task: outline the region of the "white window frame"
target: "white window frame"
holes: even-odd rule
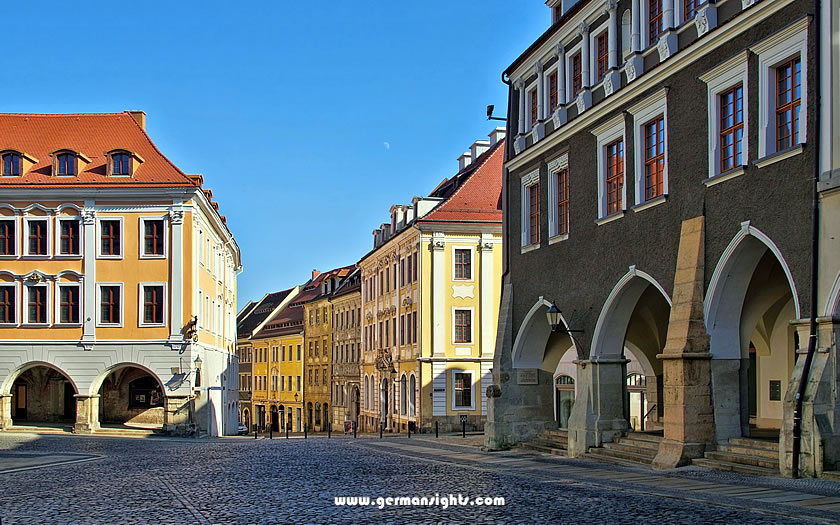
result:
[[[475,345],[475,308],[472,306],[453,306],[451,314],[451,341],[453,345],[464,346],[471,346]],[[470,311],[470,342],[457,342],[455,337],[456,329],[456,311]]]
[[[124,218],[121,216],[113,217],[106,216],[104,217],[96,217],[96,259],[119,260],[124,259],[125,252],[124,248],[125,240],[125,235]],[[102,228],[101,223],[104,221],[118,221],[120,225],[120,255],[103,255],[101,250],[102,246]]]
[[[55,253],[55,258],[68,259],[81,259],[84,253],[84,228],[82,218],[79,216],[66,216],[62,217],[57,217],[56,226],[54,233]],[[61,253],[61,239],[62,223],[64,222],[76,222],[79,226],[79,253],[77,254]]]
[[[581,93],[587,84],[586,79],[583,78],[583,66],[584,68],[582,50],[583,38],[574,46],[566,50],[564,58],[564,65],[566,69],[565,81],[566,85],[566,100],[560,103],[571,104],[576,100],[576,96],[573,91],[573,74],[572,59],[577,53],[581,53]]]
[[[9,220],[13,222],[14,230],[14,240],[15,238],[13,253],[10,255],[0,254],[0,259],[10,260],[20,258],[21,254],[21,246],[22,240],[20,236],[20,223],[18,215],[8,216],[4,215],[0,216],[0,220],[3,221]]]
[[[626,124],[624,114],[620,113],[591,131],[596,138],[597,146],[598,192],[598,219],[595,223],[599,225],[622,216],[627,208],[627,155]],[[620,211],[607,215],[607,162],[606,147],[620,139],[623,143],[623,166],[624,182],[622,187]]]
[[[598,85],[603,82],[603,79],[599,80],[597,77],[598,72],[597,70],[598,60],[597,37],[603,33],[607,33],[608,57],[608,61],[607,74],[609,71],[609,52],[612,42],[610,42],[608,30],[609,26],[609,19],[593,30],[591,30],[589,34],[590,64],[590,81],[588,85],[593,89]]]
[[[164,259],[168,258],[169,238],[169,215],[163,215],[159,216],[141,216],[139,219],[138,245],[139,257],[141,259]],[[163,221],[163,255],[145,253],[145,223],[148,221]]]
[[[451,254],[452,260],[451,268],[452,270],[452,281],[460,283],[463,282],[473,282],[475,274],[475,245],[452,245],[452,250]],[[470,258],[470,273],[468,278],[456,278],[456,250],[468,250]]]
[[[79,281],[80,282],[56,282],[54,304],[55,320],[54,325],[64,327],[78,327],[83,325],[85,312],[84,309],[84,287],[83,282]],[[75,323],[70,322],[66,323],[61,321],[61,288],[74,287],[78,288],[78,298],[79,322]]]
[[[474,411],[476,403],[475,371],[464,369],[450,369],[450,380],[449,382],[451,390],[451,411]],[[456,374],[468,374],[470,377],[470,397],[471,402],[470,406],[456,406],[455,386]]]
[[[101,283],[96,283],[96,300],[95,304],[96,312],[96,327],[111,328],[123,327],[125,324],[124,308],[125,302],[124,283],[120,282],[103,282]],[[117,286],[120,290],[120,323],[106,323],[102,321],[101,314],[101,306],[102,288],[108,286]]]
[[[742,164],[727,171],[727,179],[742,174],[749,161],[749,144],[748,62],[749,52],[744,50],[698,78],[707,85],[707,99],[709,132],[708,143],[709,181],[721,175],[720,164],[721,155],[720,136],[720,95],[739,84],[743,86],[743,118]]]
[[[538,249],[541,243],[530,244],[530,201],[528,189],[532,186],[539,183],[539,168],[537,168],[521,178],[521,199],[522,209],[521,240],[522,252]]]
[[[655,45],[658,43],[658,39],[654,42],[649,42],[649,28],[650,24],[649,9],[649,2],[642,0],[640,3],[640,45],[642,52]],[[663,12],[664,10],[664,2],[667,0],[663,0]],[[678,2],[680,0],[673,0]]]
[[[204,236],[203,229],[199,228],[198,231],[198,237],[197,241],[198,247],[197,252],[197,258],[199,266],[202,267],[204,266],[203,255],[204,257]]]
[[[0,322],[0,327],[20,327],[22,319],[21,310],[21,283],[18,281],[12,282],[4,281],[0,281],[0,286],[9,286],[13,287],[15,300],[14,319],[12,323],[6,323]]]
[[[808,17],[801,19],[755,45],[750,50],[758,55],[759,95],[759,132],[758,155],[760,159],[779,153],[776,149],[776,126],[775,122],[776,102],[776,91],[775,70],[777,66],[798,54],[801,62],[801,82],[802,80],[798,146],[790,148],[792,154],[799,153],[806,142],[808,106],[807,96],[808,90],[808,62],[807,58],[808,30]]]
[[[140,282],[138,285],[138,327],[164,327],[168,325],[168,314],[169,304],[168,283],[164,282]],[[163,308],[163,323],[148,323],[144,321],[144,299],[145,287],[149,287],[152,286],[162,286],[164,299]]]
[[[24,283],[22,298],[23,300],[21,306],[23,326],[48,327],[52,325],[52,314],[53,314],[51,306],[52,301],[50,299],[52,291],[51,281],[44,281],[38,283],[30,284]],[[32,322],[29,320],[28,311],[29,293],[31,289],[40,287],[46,289],[46,293],[45,308],[47,309],[46,316],[46,322]]]
[[[633,211],[640,211],[648,207],[664,201],[669,192],[669,145],[668,134],[669,128],[667,106],[667,88],[663,88],[658,92],[626,110],[633,116],[634,154],[634,172],[635,206]],[[662,115],[665,128],[664,162],[665,166],[663,178],[663,192],[662,196],[646,201],[642,200],[644,196],[644,126],[660,115]],[[625,155],[627,154],[625,145]]]
[[[525,112],[526,133],[532,131],[538,122],[541,112],[539,107],[537,107],[537,121],[535,122],[531,121],[532,107],[530,95],[532,91],[536,94],[535,104],[539,105],[539,88],[538,83],[539,75],[535,80],[525,87],[525,93],[526,99],[525,104],[526,114]]]
[[[568,170],[568,152],[564,154],[548,163],[548,204],[549,208],[548,213],[549,243],[556,242],[568,238],[568,233],[560,235],[558,231],[559,227],[557,212],[558,202],[556,176],[559,171]]]
[[[19,240],[23,242],[23,253],[25,257],[39,259],[52,257],[53,253],[51,240],[53,237],[53,223],[51,216],[25,216],[23,224],[24,233],[24,238]],[[47,245],[46,255],[36,254],[29,254],[29,223],[35,221],[45,221],[47,224],[47,229],[46,233]]]
[[[558,108],[563,107],[567,102],[560,97],[562,91],[560,81],[559,69],[563,65],[562,61],[558,59],[554,64],[544,70],[544,75],[543,98],[544,104],[543,113],[546,119],[551,119],[554,111]],[[558,76],[558,91],[557,108],[551,108],[550,95],[550,76],[556,72]]]

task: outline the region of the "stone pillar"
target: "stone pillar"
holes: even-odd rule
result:
[[[675,27],[674,23],[675,21],[674,0],[663,0],[663,30],[669,30]]]
[[[515,84],[516,89],[518,93],[519,106],[517,135],[521,135],[525,130],[525,100],[526,96],[525,89],[525,84],[523,79],[518,79]]]
[[[0,430],[7,429],[12,426],[11,409],[12,394],[0,394]]]
[[[671,311],[666,342],[663,353],[656,357],[663,359],[664,405],[664,438],[652,465],[656,469],[675,468],[689,463],[692,458],[702,457],[706,447],[714,438],[714,417],[711,400],[711,383],[709,337],[705,329],[703,303],[704,275],[704,217],[700,216],[683,221],[681,231]]]
[[[83,324],[83,330],[82,341],[92,343],[95,339],[95,317],[97,309],[96,298],[96,249],[98,245],[96,237],[96,217],[95,204],[93,200],[86,200],[84,208],[82,212],[84,245],[83,274],[84,297],[83,295],[85,317],[81,320]],[[86,348],[93,346],[89,344]]]
[[[567,103],[566,94],[566,66],[565,51],[561,43],[555,47],[554,53],[557,58],[557,95],[558,105],[552,116],[555,130],[567,122],[567,111],[564,105]]]
[[[642,25],[641,18],[641,6],[640,4],[641,0],[632,0],[631,13],[631,50],[633,53],[637,53],[641,51],[641,29]]]
[[[190,426],[196,424],[194,413],[194,403],[190,396],[166,396],[164,403],[164,430],[178,434],[186,433]],[[256,422],[256,415],[252,413],[252,422]]]
[[[608,67],[611,69],[618,67],[619,45],[619,37],[617,12],[618,4],[617,0],[608,0],[606,11],[609,17],[608,30],[608,47],[609,51],[608,58]]]
[[[535,69],[537,73],[537,105],[538,109],[537,116],[537,120],[544,120],[546,116],[545,114],[544,107],[545,94],[544,83],[545,82],[543,65],[541,61],[537,61],[535,65]],[[536,125],[536,122],[532,124]]]
[[[581,38],[581,74],[582,80],[581,85],[582,89],[590,88],[591,84],[590,44],[589,37],[590,28],[586,23],[581,23],[578,29],[578,33]]]
[[[625,415],[626,396],[625,392],[627,359],[620,357],[595,357],[590,360],[577,362],[578,385],[575,402],[569,421],[568,444],[569,457],[580,457],[591,447],[598,447],[622,435],[627,431],[628,425]]]
[[[172,241],[170,245],[171,271],[172,278],[170,291],[171,301],[171,312],[169,317],[170,329],[170,340],[183,341],[182,327],[183,323],[183,293],[184,289],[183,282],[183,234],[184,210],[175,207],[170,213],[171,237]],[[209,320],[201,320],[203,324]]]
[[[480,305],[480,322],[478,354],[479,357],[490,354],[492,350],[490,343],[493,339],[493,334],[496,324],[493,314],[493,305],[494,301],[493,292],[494,285],[493,258],[493,239],[489,236],[483,236],[478,246],[480,271],[480,277],[478,290]]]
[[[443,233],[434,232],[431,244],[432,272],[432,354],[443,356],[445,353],[445,339],[446,316],[447,314],[445,304],[445,272],[444,263],[445,237]]]
[[[100,394],[91,395],[81,394],[75,394],[76,404],[76,420],[73,431],[79,434],[88,434],[96,432],[99,428],[99,404]]]

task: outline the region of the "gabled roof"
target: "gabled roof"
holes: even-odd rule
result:
[[[38,187],[46,185],[62,187],[158,187],[184,186],[191,187],[199,185],[186,175],[158,150],[148,135],[129,112],[117,113],[63,114],[24,114],[0,113],[0,151],[9,149],[19,151],[36,158],[39,162],[21,176],[3,177],[0,181],[0,187]],[[91,161],[76,176],[58,177],[51,174],[52,158],[50,154],[59,150],[71,150],[86,156]],[[116,149],[131,151],[142,159],[131,177],[106,177],[106,153]]]
[[[340,297],[350,293],[356,292],[361,289],[361,270],[359,267],[355,267],[352,272],[348,275],[331,295],[332,298]]]
[[[237,320],[237,334],[239,338],[246,338],[251,336],[253,331],[270,316],[275,313],[276,310],[283,302],[295,289],[286,290],[267,294],[250,308],[240,314]]]
[[[502,222],[502,208],[501,197],[503,178],[504,146],[505,140],[501,140],[475,160],[472,171],[464,170],[436,188],[432,195],[447,199],[426,215],[420,218],[419,222]]]

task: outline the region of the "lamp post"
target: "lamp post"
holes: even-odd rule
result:
[[[583,330],[575,330],[567,328],[565,324],[562,320],[562,312],[556,305],[553,301],[546,314],[548,323],[553,333],[560,332],[568,334],[577,333],[583,333]]]
[[[197,355],[194,361],[195,369],[195,382],[193,388],[194,390],[201,387],[201,367],[203,363],[199,355]],[[192,412],[195,413],[197,412],[196,402],[195,401],[196,397],[193,395],[192,404]],[[190,424],[191,428],[194,424],[192,414],[190,414]]]
[[[403,375],[399,380],[395,380],[394,383],[400,383],[402,387],[407,385],[407,376]],[[407,428],[408,436],[410,439],[410,427],[409,429],[408,424],[407,422]],[[401,404],[404,402],[401,396]],[[395,369],[392,373],[396,373]],[[399,432],[399,426],[398,428],[398,434]],[[402,397],[402,389],[401,392],[400,390]]]

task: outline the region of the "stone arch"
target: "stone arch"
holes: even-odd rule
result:
[[[828,296],[823,315],[829,317],[840,315],[840,270],[838,272]]]
[[[30,361],[19,366],[7,376],[5,380],[0,387],[0,394],[10,394],[14,382],[19,378],[21,374],[28,370],[39,366],[43,366],[52,369],[65,377],[73,387],[76,394],[80,394],[76,381],[67,372],[57,365],[43,361]]]
[[[512,368],[543,368],[547,365],[545,361],[546,347],[552,334],[551,328],[546,319],[546,314],[552,303],[540,296],[537,301],[531,308],[525,317],[518,332],[512,348]],[[573,337],[570,337],[572,346],[576,350],[576,355],[580,355],[579,347]],[[568,322],[561,313],[561,323],[569,330]],[[548,363],[551,367],[547,372],[554,372],[554,364]]]
[[[166,391],[164,382],[161,379],[156,373],[146,366],[142,364],[134,362],[122,362],[110,366],[102,370],[97,376],[95,380],[91,382],[89,390],[89,395],[96,395],[101,388],[103,383],[112,373],[124,368],[132,367],[142,370],[155,379],[158,383],[164,395]]]
[[[608,296],[601,311],[594,330],[590,357],[594,359],[601,358],[622,358],[628,326],[639,299],[649,286],[653,286],[662,296],[670,308],[673,302],[662,286],[649,274],[631,266],[628,271],[618,282]]]
[[[90,410],[91,423],[96,430],[103,424],[109,424],[150,427],[164,427],[167,422],[167,399],[165,385],[159,376],[147,367],[133,362],[121,362],[103,369],[91,383],[89,393],[92,399]]]

